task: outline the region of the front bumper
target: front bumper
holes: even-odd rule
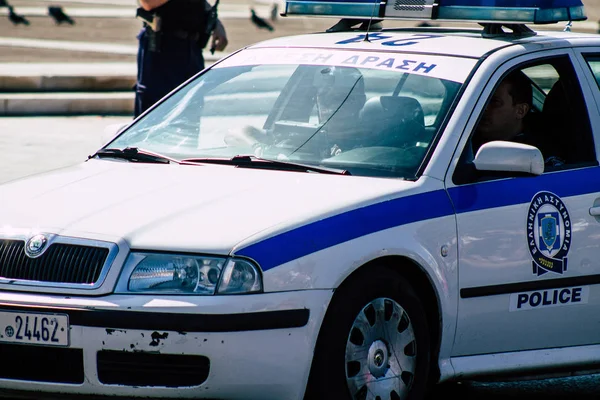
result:
[[[57,394],[121,396],[125,397],[251,399],[302,399],[318,331],[332,293],[330,289],[238,296],[185,297],[110,296],[94,299],[7,293],[0,293],[0,311],[67,314],[69,318],[69,347],[55,347],[0,343],[0,350],[5,366],[0,366],[0,389],[33,392],[41,399],[40,393]],[[15,360],[12,369],[7,359]]]

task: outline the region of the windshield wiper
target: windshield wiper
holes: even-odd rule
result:
[[[181,163],[205,163],[225,165],[231,165],[244,168],[271,169],[301,172],[313,172],[327,174],[346,175],[350,175],[350,172],[346,170],[315,166],[279,160],[270,160],[248,155],[238,155],[231,158],[192,158],[181,160]]]
[[[101,149],[94,154],[87,157],[90,159],[95,157],[102,158],[118,158],[134,162],[147,163],[161,163],[159,164],[179,163],[178,160],[156,153],[136,147],[128,147],[124,149],[112,148]]]

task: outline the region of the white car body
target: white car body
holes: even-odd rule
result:
[[[449,60],[442,74],[467,82],[417,180],[410,180],[234,168],[224,165],[155,165],[92,159],[80,165],[0,185],[0,239],[25,241],[38,233],[46,234],[50,243],[82,243],[110,248],[109,265],[99,284],[86,287],[0,278],[0,312],[64,314],[69,317],[68,345],[56,349],[82,349],[82,374],[77,382],[53,382],[0,375],[0,390],[158,398],[303,399],[317,338],[334,291],[358,269],[383,259],[422,277],[414,289],[434,311],[440,326],[434,327],[437,382],[505,375],[538,375],[546,372],[586,370],[598,363],[600,351],[597,329],[600,302],[598,248],[600,221],[589,209],[600,205],[600,166],[596,165],[555,171],[537,176],[499,179],[482,183],[458,184],[452,180],[463,148],[497,82],[510,68],[531,60],[562,55],[571,62],[580,85],[595,142],[595,154],[600,154],[600,91],[584,54],[600,54],[600,36],[574,33],[539,31],[535,36],[519,38],[483,38],[477,33],[387,31],[371,33],[369,42],[358,32],[328,33],[276,39],[256,44],[213,65],[213,70],[276,57],[282,64],[313,53],[360,54],[358,63],[382,63],[385,57],[394,58],[394,67],[415,66],[408,57],[427,63]],[[130,251],[189,253],[248,258],[262,267],[262,293],[213,296],[129,294],[121,281]],[[101,351],[203,356],[211,360],[208,376],[199,385],[161,386],[101,382],[96,357]],[[568,267],[558,272],[532,273],[532,259],[527,237],[528,210],[540,191],[558,195],[557,209],[567,208],[570,221]],[[0,332],[0,344],[7,334]]]

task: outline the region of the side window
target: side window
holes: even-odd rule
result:
[[[585,57],[586,60],[594,76],[599,87],[600,89],[600,55],[590,55]]]
[[[524,73],[534,82],[534,92],[543,91],[545,96],[541,111],[541,121],[533,121],[538,125],[531,128],[532,138],[532,144],[541,150],[546,162],[546,170],[564,169],[596,164],[593,137],[586,105],[577,76],[569,58],[565,56],[548,60],[544,63],[524,69]],[[559,162],[558,166],[552,159],[556,158]]]
[[[492,176],[475,170],[470,164],[482,144],[496,140],[511,141],[535,146],[541,151],[545,162],[545,173],[560,170],[597,164],[589,118],[580,85],[569,57],[561,56],[519,66],[507,72],[497,84],[471,136],[469,144],[461,156],[461,162],[454,177],[455,183],[467,183],[475,181],[509,177],[509,173]],[[596,69],[600,72],[600,58]]]
[[[544,64],[521,69],[527,77],[532,81],[532,112],[541,112],[547,95],[560,77],[555,68],[550,64]]]

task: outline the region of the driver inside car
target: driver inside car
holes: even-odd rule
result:
[[[277,121],[272,129],[265,130],[250,126],[245,127],[241,133],[226,137],[226,144],[231,145],[244,145],[252,147],[255,156],[262,157],[264,153],[276,153],[277,159],[287,158],[295,154],[299,156],[309,154],[313,158],[323,159],[335,156],[358,146],[360,142],[359,113],[366,101],[363,76],[358,69],[349,67],[318,66],[312,80],[311,98],[306,100],[313,104],[309,122]]]

